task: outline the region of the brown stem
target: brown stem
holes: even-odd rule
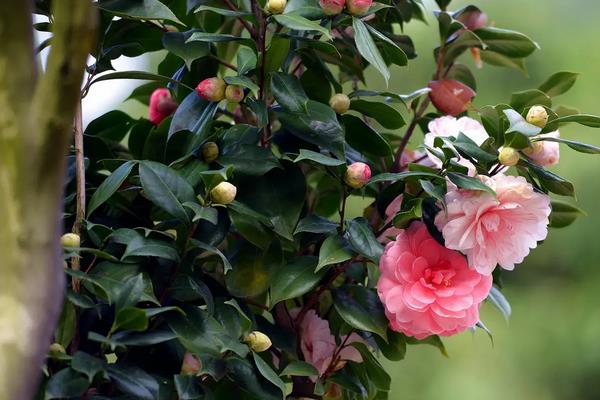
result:
[[[240,22],[244,27],[250,34],[253,38],[256,34],[256,30],[246,21],[243,18],[239,17],[238,19]],[[237,7],[229,0],[223,0],[223,1],[228,8],[233,11],[238,11]]]
[[[259,78],[259,100],[266,101],[266,43],[267,23],[263,12],[257,0],[252,0],[252,8],[259,25],[257,34],[255,39],[257,48],[260,55]],[[261,139],[261,144],[266,147],[269,141],[272,136],[271,131],[270,121],[267,121]]]
[[[85,172],[83,134],[82,111],[81,100],[77,107],[73,128],[76,163],[76,214],[74,223],[72,228],[72,232],[80,237],[86,214]],[[71,268],[76,271],[80,271],[80,258],[76,256],[71,258]],[[75,292],[79,292],[80,286],[80,280],[72,276],[72,284]]]
[[[212,55],[209,57],[216,61],[220,64],[236,72],[238,71],[237,67],[236,67],[230,63],[216,56]]]
[[[415,113],[404,136],[403,137],[394,158],[394,162],[392,166],[392,171],[396,172],[400,171],[401,165],[401,158],[404,151],[417,125],[419,120],[422,116],[430,102],[429,97],[423,101],[420,107]]]

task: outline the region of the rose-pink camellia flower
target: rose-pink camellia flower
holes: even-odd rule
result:
[[[470,266],[483,274],[490,275],[498,263],[504,269],[511,270],[529,254],[530,250],[537,246],[537,242],[545,239],[547,235],[548,218],[551,211],[549,196],[535,192],[531,184],[522,177],[509,176],[500,173],[492,177],[479,176],[481,180],[495,191],[496,197],[487,192],[453,188],[446,194],[447,214],[442,211],[436,216],[435,223],[443,235],[446,247],[461,251],[467,256]]]
[[[319,3],[323,11],[326,15],[335,15],[340,14],[345,6],[345,4],[346,0],[319,0]]]
[[[170,92],[167,88],[157,88],[151,95],[149,105],[149,119],[154,125],[158,125],[166,118],[172,114],[177,109],[178,105],[172,98]]]
[[[481,145],[489,136],[480,122],[474,119],[467,117],[456,118],[451,116],[443,116],[430,121],[428,125],[429,132],[425,134],[424,143],[430,147],[434,147],[434,142],[436,137],[450,137],[457,138],[461,132],[478,145]],[[466,159],[462,158],[457,162],[469,169],[469,175],[473,176],[476,170],[473,164]],[[429,159],[438,168],[442,166],[442,162],[432,154],[428,152]]]
[[[558,164],[560,157],[559,142],[545,141],[538,141],[534,142],[532,148],[526,149],[525,148],[524,153],[537,164],[544,167],[552,166]],[[559,138],[560,136],[559,131],[555,131],[548,133],[539,135],[535,137],[543,138],[545,137],[554,138]]]
[[[419,339],[432,335],[449,336],[463,331],[475,325],[479,320],[479,305],[487,296],[492,285],[492,277],[483,275],[468,267],[466,258],[458,252],[444,247],[431,236],[423,222],[415,221],[406,229],[400,231],[395,240],[387,244],[379,264],[381,273],[377,286],[379,297],[384,305],[390,328],[394,330]]]
[[[319,372],[319,376],[322,376],[328,369],[338,346],[333,335],[330,330],[328,322],[318,316],[315,310],[310,310],[304,315],[299,327],[300,345],[305,361],[313,365]],[[333,369],[338,369],[343,367],[345,361],[362,362],[362,358],[358,350],[353,347],[348,345],[355,342],[364,342],[362,338],[353,332],[347,339],[345,335],[339,339],[347,344],[339,353],[339,362]],[[294,309],[289,312],[294,319],[298,316],[300,309]]]

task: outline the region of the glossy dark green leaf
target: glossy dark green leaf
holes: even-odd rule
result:
[[[159,382],[153,377],[141,369],[133,366],[126,366],[119,364],[109,364],[107,367],[107,372],[111,380],[119,390],[140,400],[159,400]]]
[[[78,398],[85,392],[89,385],[88,380],[78,372],[70,368],[66,368],[59,371],[51,377],[46,386],[45,399],[49,400],[53,399]]]
[[[261,358],[256,352],[252,352],[253,359],[258,370],[263,377],[277,387],[281,392],[281,399],[284,399],[286,396],[286,388],[284,383],[281,379],[268,363]]]
[[[569,140],[560,138],[548,137],[541,137],[532,139],[532,142],[541,141],[547,141],[561,143],[565,144],[572,149],[582,153],[593,154],[600,154],[600,148],[596,146],[576,141]]]
[[[235,357],[231,357],[226,360],[228,374],[236,383],[240,388],[254,396],[255,398],[263,400],[283,400],[283,395],[280,389],[262,377],[260,373],[253,364],[251,364],[248,360]]]
[[[538,49],[538,45],[532,39],[521,33],[514,31],[492,27],[480,28],[474,32],[487,46],[488,50],[496,52],[512,58],[518,58],[527,57],[537,49]]]
[[[304,149],[300,149],[300,153],[299,154],[294,161],[296,163],[303,160],[308,160],[313,161],[319,164],[329,166],[337,166],[341,165],[346,164],[345,161],[339,160],[325,155],[321,153],[319,153],[309,150]]]
[[[175,389],[177,393],[179,400],[196,400],[204,398],[205,393],[201,386],[200,382],[200,378],[192,375],[176,375],[172,378],[174,378]]]
[[[575,197],[575,190],[572,183],[533,162],[526,160],[522,158],[519,165],[525,164],[533,174],[538,177],[541,185],[549,191],[558,195]]]
[[[253,145],[236,144],[238,145],[229,146],[223,149],[223,152],[217,160],[220,165],[233,167],[235,173],[240,173],[250,175],[263,175],[275,168],[280,168],[280,164],[270,149]]]
[[[319,251],[319,259],[316,268],[316,272],[328,265],[340,263],[348,260],[352,258],[353,254],[349,247],[347,242],[341,237],[335,234],[328,236],[322,244]]]
[[[508,321],[511,315],[511,307],[509,303],[502,292],[494,285],[490,290],[487,299],[489,301],[500,311],[506,321]]]
[[[193,202],[184,202],[183,206],[193,211],[194,215],[192,218],[192,222],[196,222],[200,220],[205,220],[213,224],[213,225],[217,225],[218,221],[218,212],[214,207],[202,206],[200,204]]]
[[[378,347],[384,357],[392,361],[399,361],[404,359],[406,354],[406,350],[407,345],[406,340],[406,336],[401,333],[393,331],[388,328],[387,335],[387,342],[377,336],[374,337]]]
[[[257,57],[254,51],[246,47],[241,47],[237,53],[237,62],[238,74],[244,75],[256,68],[257,62]]]
[[[169,77],[147,72],[143,71],[115,71],[117,72],[112,72],[101,75],[95,78],[92,83],[109,80],[122,79],[147,80],[151,81],[155,81],[167,83],[175,83],[183,86],[192,91],[193,89],[185,84]]]
[[[383,252],[383,247],[379,241],[377,240],[366,219],[362,218],[357,218],[346,222],[346,237],[354,250],[363,256],[377,264],[379,263],[379,259]]]
[[[114,323],[113,324],[112,331],[120,330],[143,331],[148,328],[148,318],[144,310],[138,308],[132,307],[124,307],[117,312]]]
[[[493,189],[485,184],[479,179],[462,174],[458,173],[450,172],[446,175],[450,181],[460,188],[472,190],[484,191],[489,193],[495,196],[495,193]]]
[[[279,104],[287,111],[293,113],[303,113],[307,111],[307,106],[308,98],[298,78],[292,75],[280,73],[275,73],[272,75],[271,88],[273,95]]]
[[[71,363],[71,368],[76,371],[81,373],[87,376],[90,383],[92,383],[96,375],[97,375],[105,370],[103,361],[86,353],[81,351],[77,351],[73,356]]]
[[[371,25],[365,24],[369,31],[375,39],[378,39],[387,60],[396,65],[402,66],[406,66],[408,63],[408,58],[406,54],[402,48],[386,35],[372,27]],[[375,3],[372,9],[377,5],[382,3]]]
[[[363,100],[352,100],[350,108],[352,109],[374,119],[387,129],[398,129],[405,125],[405,121],[400,113],[385,103],[377,102],[371,102]]]
[[[345,285],[333,291],[334,303],[335,308],[346,323],[348,323],[353,328],[374,333],[386,340],[388,320],[385,316],[383,307],[375,291],[359,285]]]
[[[119,188],[127,178],[135,165],[134,162],[129,161],[124,163],[107,178],[102,183],[96,190],[89,202],[87,214],[88,216],[111,197]]]
[[[485,50],[480,53],[482,61],[488,64],[496,66],[505,67],[516,69],[526,74],[527,69],[523,58],[512,58],[496,52],[488,50]]]
[[[301,257],[290,263],[280,267],[275,270],[272,276],[270,290],[272,306],[281,301],[298,297],[303,295],[313,289],[325,274],[315,272],[317,261],[316,257]]]
[[[158,0],[99,0],[97,6],[102,9],[120,17],[128,19],[145,20],[168,20],[183,25],[183,24],[168,7]]]
[[[562,94],[566,92],[574,85],[577,78],[579,74],[570,72],[563,71],[556,73],[551,76],[544,82],[540,85],[538,89],[543,92],[547,94],[549,97],[553,97]]]
[[[186,63],[188,70],[191,70],[191,65],[193,61],[206,56],[210,53],[210,45],[209,43],[197,41],[187,42],[187,40],[192,35],[193,31],[186,32],[168,32],[164,33],[162,40],[165,49],[179,57]]]
[[[294,234],[297,234],[302,232],[319,233],[330,233],[334,232],[339,228],[339,224],[326,218],[316,215],[310,215],[299,221]]]
[[[268,288],[270,283],[272,266],[266,258],[263,250],[247,245],[241,249],[232,261],[233,268],[225,277],[225,282],[229,291],[233,296],[240,297],[254,297],[265,292]]]
[[[122,111],[114,110],[106,113],[90,122],[84,131],[85,135],[95,136],[112,141],[119,142],[126,136],[135,121],[127,114]]]
[[[327,38],[331,40],[331,35],[328,29],[325,28],[317,23],[307,19],[302,16],[298,14],[292,13],[288,13],[284,14],[276,15],[273,18],[280,24],[292,30],[318,32]]]
[[[124,285],[129,279],[142,273],[143,285],[143,289],[140,300],[146,302],[151,302],[158,305],[159,303],[155,296],[152,282],[148,274],[144,272],[140,265],[132,264],[124,264],[108,262],[102,262],[94,267],[90,273],[84,275],[89,279],[93,279],[94,283],[106,289],[109,299],[117,299],[120,293],[124,292]]]
[[[413,171],[406,171],[408,172],[394,173],[383,173],[376,175],[372,177],[368,184],[370,185],[375,183],[384,182],[394,182],[412,178],[432,178],[440,180],[444,180],[441,176],[434,173],[429,172]]]
[[[193,245],[198,247],[204,250],[212,253],[217,255],[221,260],[223,262],[224,268],[224,272],[227,273],[232,267],[228,259],[219,249],[215,247],[197,240],[192,240],[191,242]]]
[[[387,84],[390,77],[390,73],[369,31],[365,23],[361,20],[359,18],[353,17],[353,26],[355,42],[359,53],[374,67],[380,72]]]
[[[67,348],[70,344],[75,335],[77,318],[75,308],[70,302],[64,302],[62,310],[54,332],[54,338],[55,342],[63,346],[63,348]]]
[[[319,372],[312,364],[302,361],[292,361],[281,371],[280,376],[318,376]]]
[[[578,123],[582,125],[594,128],[600,128],[600,117],[592,115],[584,114],[576,114],[572,115],[569,115],[555,119],[553,122],[558,124],[562,124],[572,122]]]
[[[552,107],[552,102],[549,96],[540,90],[534,89],[529,90],[518,92],[512,94],[510,104],[515,110],[519,111],[523,111],[525,108],[536,105],[542,105],[548,107]]]
[[[549,218],[550,222],[549,226],[556,228],[562,228],[571,225],[578,217],[588,215],[585,211],[578,207],[572,204],[556,199],[551,199],[551,205],[552,211]]]
[[[380,390],[389,391],[391,383],[391,378],[367,346],[364,343],[356,342],[351,345],[360,352],[364,366],[370,381]]]
[[[352,115],[343,115],[342,118],[344,125],[346,142],[356,150],[362,154],[375,156],[372,158],[391,156],[392,152],[390,144],[385,140],[386,139],[368,125],[361,119]]]
[[[226,8],[220,8],[202,5],[194,9],[194,13],[198,13],[202,12],[207,11],[213,12],[227,17],[232,17],[237,18],[251,15],[251,13],[242,11],[236,11]]]

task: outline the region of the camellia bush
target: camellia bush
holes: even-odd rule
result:
[[[600,154],[600,148],[561,137],[558,129],[567,122],[600,128],[600,118],[557,104],[554,100],[573,86],[578,75],[564,71],[539,79],[540,85],[498,99],[498,105],[474,105],[477,89],[472,69],[491,65],[525,70],[525,58],[539,48],[527,35],[493,25],[475,4],[455,10],[448,0],[437,0],[438,47],[416,50],[411,38],[402,33],[407,23],[423,23],[426,10],[420,0],[110,0],[100,0],[92,5],[99,16],[98,38],[90,56],[80,97],[84,98],[96,82],[113,79],[140,79],[146,81],[128,97],[147,106],[148,118],[135,119],[123,111],[111,110],[82,129],[79,113],[64,184],[63,245],[67,283],[64,303],[37,392],[40,399],[344,399],[387,399],[391,380],[380,364],[381,357],[400,362],[411,344],[434,345],[446,356],[442,337],[478,330],[491,334],[478,314],[483,301],[492,303],[508,318],[511,307],[502,294],[502,275],[519,265],[548,234],[548,227],[567,227],[582,211],[569,200],[575,193],[572,183],[548,169],[559,162],[559,147],[589,154]],[[408,66],[417,52],[432,60],[430,82],[396,82],[392,71]],[[121,56],[137,56],[161,50],[158,71],[114,71],[111,62]],[[422,87],[412,93],[373,90],[368,81],[377,73],[396,87]],[[55,33],[55,16],[46,2],[37,0],[35,12],[49,18],[33,28]],[[60,45],[52,38],[40,47]]]

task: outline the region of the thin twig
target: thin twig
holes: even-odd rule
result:
[[[246,21],[241,17],[238,17],[238,19],[242,24],[247,31],[248,29],[248,31],[252,37],[256,37],[256,30]],[[223,0],[225,4],[230,10],[234,11],[238,11],[237,7],[229,0]]]
[[[402,139],[394,158],[394,162],[392,166],[392,172],[398,172],[401,167],[401,159],[402,155],[405,150],[408,143],[417,125],[419,120],[422,116],[426,109],[429,104],[429,97],[423,101],[418,111],[417,109],[406,132]]]
[[[74,122],[73,131],[74,137],[76,172],[76,211],[75,220],[71,231],[76,235],[81,236],[82,227],[86,216],[86,203],[85,180],[85,174],[83,134],[82,111],[81,100],[77,107]],[[71,268],[76,271],[80,271],[80,258],[76,256],[71,258]],[[75,292],[79,292],[80,286],[80,280],[72,276],[72,284]]]
[[[236,72],[238,71],[237,67],[236,67],[230,63],[214,55],[210,55],[210,59],[211,58],[216,61],[220,64]]]

